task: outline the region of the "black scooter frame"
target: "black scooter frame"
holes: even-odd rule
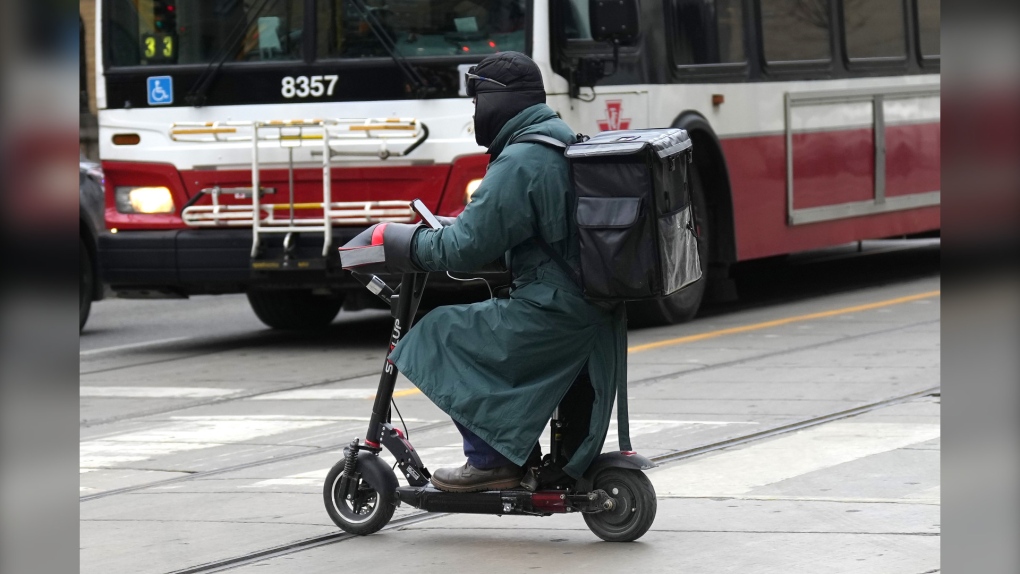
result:
[[[594,513],[614,509],[614,500],[603,490],[590,490],[594,473],[608,467],[647,469],[657,465],[637,453],[607,453],[600,455],[577,486],[584,486],[585,493],[566,490],[548,490],[534,492],[522,489],[468,493],[452,493],[438,490],[429,485],[431,474],[401,430],[391,424],[391,402],[398,373],[396,366],[390,361],[388,351],[366,436],[363,442],[353,441],[343,452],[352,469],[366,466],[366,455],[376,456],[384,448],[392,454],[410,486],[396,487],[397,500],[426,511],[500,515],[505,514],[538,515],[576,511]],[[375,276],[352,272],[353,276],[390,305],[394,320],[389,349],[393,350],[413,323],[427,279],[427,273],[404,274],[396,292]],[[355,494],[362,472],[352,472],[341,478],[341,491]],[[559,445],[556,436],[562,424],[554,418],[551,425],[553,435],[551,446],[555,458]]]
[[[394,321],[390,342],[365,439],[360,443],[356,438],[344,451],[347,472],[340,479],[340,491],[356,498],[362,474],[378,475],[390,469],[377,456],[384,447],[394,456],[409,485],[395,487],[397,500],[426,511],[501,515],[512,514],[545,516],[553,513],[572,512],[597,513],[614,510],[617,502],[602,489],[592,490],[594,480],[599,471],[612,467],[644,470],[658,466],[648,459],[634,452],[617,452],[605,453],[596,458],[583,477],[571,489],[541,490],[520,489],[466,493],[452,493],[436,489],[429,484],[430,473],[403,432],[391,424],[391,404],[398,372],[389,355],[412,325],[420,303],[428,277],[428,273],[404,273],[395,291],[375,275],[351,271],[353,277],[390,306]],[[555,413],[551,422],[551,460],[559,460],[561,422]],[[427,221],[431,215],[417,199],[411,206]],[[390,472],[384,488],[392,488],[395,480]]]

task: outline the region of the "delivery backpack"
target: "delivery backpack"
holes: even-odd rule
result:
[[[539,236],[535,239],[543,251],[561,266],[582,288],[585,297],[592,300],[613,301],[652,299],[666,297],[697,281],[702,275],[688,177],[692,154],[692,143],[685,130],[673,128],[606,131],[589,138],[578,134],[578,142],[568,145],[545,135],[527,134],[515,138],[511,143],[533,142],[562,149],[570,165],[571,180],[576,199],[573,212],[579,236],[580,270],[575,270]]]

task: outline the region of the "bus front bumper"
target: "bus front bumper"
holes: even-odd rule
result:
[[[250,229],[170,230],[122,231],[100,235],[98,242],[98,255],[102,280],[120,297],[186,297],[190,295],[235,293],[264,288],[299,289],[327,289],[343,292],[357,291],[365,289],[342,269],[335,248],[327,258],[322,256],[322,235],[315,233],[295,234],[294,245],[289,258],[284,258],[283,236],[271,236],[261,239],[262,247],[259,258],[253,261],[251,257],[252,233]],[[430,276],[429,287],[446,291],[457,291],[479,286],[453,280],[442,272]],[[333,229],[333,246],[343,245],[364,229],[339,227]],[[485,278],[494,286],[510,284],[508,273],[480,273],[475,275]],[[395,277],[384,278],[395,282]]]

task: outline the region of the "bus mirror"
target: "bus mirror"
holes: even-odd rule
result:
[[[631,45],[636,41],[639,34],[639,7],[638,0],[589,0],[589,20],[592,39],[598,42],[608,42],[626,46]]]
[[[578,98],[582,87],[594,88],[598,81],[617,72],[619,65],[619,50],[621,46],[633,46],[637,41],[640,32],[639,25],[639,7],[638,0],[589,0],[589,22],[592,39],[597,42],[606,42],[612,45],[612,59],[607,59],[603,56],[583,56],[574,61],[571,72],[569,92],[570,98]],[[612,70],[607,70],[607,62],[612,62]]]

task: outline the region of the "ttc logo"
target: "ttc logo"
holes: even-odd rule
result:
[[[600,131],[615,130],[626,130],[630,127],[631,118],[621,118],[622,104],[622,100],[608,100],[606,103],[606,120],[596,120]]]

